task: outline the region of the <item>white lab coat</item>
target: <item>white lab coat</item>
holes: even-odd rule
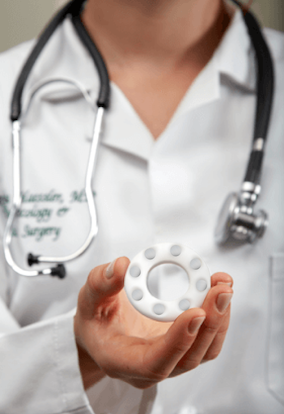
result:
[[[0,313],[0,412],[4,414],[26,413],[31,414],[77,413],[116,414],[268,414],[284,414],[284,220],[283,216],[284,134],[284,36],[269,29],[265,33],[271,47],[276,67],[276,92],[263,170],[262,194],[257,206],[269,212],[270,222],[265,236],[254,245],[220,248],[214,244],[213,231],[220,207],[227,193],[240,189],[251,145],[255,108],[255,71],[252,48],[241,15],[237,13],[220,46],[211,60],[187,92],[166,129],[156,143],[127,99],[115,84],[111,84],[111,105],[106,117],[93,186],[99,217],[99,233],[95,242],[81,258],[67,265],[67,277],[63,280],[47,277],[25,278],[13,273],[5,263],[1,248],[0,273],[1,306]],[[212,272],[225,271],[232,275],[235,282],[231,324],[222,352],[216,360],[202,365],[193,371],[162,383],[144,392],[120,381],[106,378],[85,393],[81,381],[73,332],[73,315],[79,289],[84,283],[91,268],[125,254],[131,258],[141,250],[155,243],[164,241],[184,243],[196,250],[207,263]],[[23,200],[21,215],[14,227],[13,254],[18,263],[25,267],[27,253],[59,255],[73,252],[84,240],[88,231],[89,221],[85,199],[82,191],[94,114],[91,108],[68,87],[59,85],[40,91],[24,121],[22,139],[22,170]],[[41,80],[61,77],[79,80],[95,100],[98,90],[98,79],[91,60],[75,33],[68,19],[51,39],[35,66],[24,91],[24,107],[32,88]],[[9,115],[12,89],[21,66],[32,46],[31,41],[2,54],[0,58],[0,176],[1,215],[0,228],[2,234],[12,195],[12,157]]]

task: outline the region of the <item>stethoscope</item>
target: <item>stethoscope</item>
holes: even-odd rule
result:
[[[61,9],[42,33],[27,60],[18,78],[13,94],[11,108],[13,155],[13,200],[6,226],[4,236],[4,253],[7,262],[16,273],[29,277],[48,275],[64,278],[66,273],[64,263],[79,257],[86,251],[96,236],[98,231],[97,215],[92,190],[92,179],[104,114],[109,105],[110,88],[108,72],[102,57],[99,51],[83,25],[80,16],[85,0],[72,0]],[[75,252],[66,256],[58,257],[52,257],[37,255],[29,253],[27,259],[29,266],[36,264],[47,263],[57,264],[55,266],[40,270],[26,270],[17,265],[11,253],[12,230],[14,221],[21,206],[21,181],[20,174],[21,166],[20,147],[21,137],[21,124],[24,116],[22,112],[22,95],[25,84],[34,65],[41,52],[56,29],[68,15],[70,15],[75,29],[82,42],[89,52],[97,69],[100,80],[100,89],[96,104],[97,108],[93,130],[93,135],[87,167],[85,182],[85,189],[91,223],[89,233],[83,245]],[[255,212],[254,207],[261,191],[260,180],[265,146],[272,105],[274,80],[273,65],[270,53],[262,34],[258,23],[253,15],[242,7],[238,1],[231,0],[240,7],[254,48],[257,62],[257,100],[253,141],[246,173],[239,192],[231,193],[226,199],[219,215],[214,235],[217,243],[222,245],[232,239],[241,242],[247,242],[251,243],[263,235],[268,223],[268,215],[262,210]],[[56,79],[49,82],[66,82],[77,88],[82,94],[90,105],[94,107],[88,94],[79,83],[69,80]],[[43,85],[38,85],[31,94],[31,98],[36,94]]]

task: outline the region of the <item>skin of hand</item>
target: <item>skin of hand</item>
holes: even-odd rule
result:
[[[219,355],[228,329],[230,316],[230,302],[233,292],[232,288],[233,282],[232,278],[226,273],[216,273],[211,278],[211,287],[201,308],[193,308],[184,312],[173,322],[168,323],[155,321],[144,316],[134,309],[128,300],[123,289],[125,274],[129,264],[129,259],[122,257],[109,264],[98,266],[91,271],[85,284],[79,292],[77,312],[74,318],[74,327],[80,368],[85,390],[107,375],[112,378],[120,379],[140,389],[145,389],[167,378],[176,376],[195,368],[201,363],[214,359]]]

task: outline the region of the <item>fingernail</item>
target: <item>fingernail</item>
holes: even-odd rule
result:
[[[205,320],[205,316],[203,317],[199,317],[195,318],[191,321],[189,325],[188,330],[190,334],[194,334],[197,333],[197,332],[204,321]]]
[[[232,287],[232,283],[230,282],[220,282],[222,281],[218,282],[217,281],[217,285],[224,285],[224,284],[229,286]]]
[[[230,293],[220,293],[217,298],[216,305],[220,313],[224,312],[230,303],[232,296],[232,294]]]
[[[107,279],[109,279],[113,276],[114,272],[114,267],[116,260],[116,259],[114,260],[110,263],[109,264],[106,269],[105,271],[105,275]]]

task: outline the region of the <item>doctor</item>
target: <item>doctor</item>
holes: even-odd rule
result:
[[[111,80],[111,104],[106,116],[93,187],[98,213],[100,228],[96,241],[82,257],[67,265],[67,276],[63,281],[49,277],[26,278],[15,275],[1,259],[1,357],[1,386],[0,411],[4,413],[150,413],[154,414],[215,413],[282,413],[284,404],[283,327],[284,261],[282,201],[283,197],[283,118],[280,114],[284,99],[283,62],[283,36],[271,31],[266,32],[275,62],[276,76],[276,93],[263,174],[261,204],[271,215],[269,230],[255,245],[234,245],[222,248],[215,246],[212,233],[220,205],[225,195],[240,185],[251,143],[256,98],[254,56],[241,14],[219,0],[181,1],[104,1],[89,0],[82,15],[83,22],[106,59]],[[22,267],[26,267],[25,258],[28,251],[61,256],[79,248],[86,236],[89,224],[83,186],[94,112],[75,89],[62,84],[48,84],[35,97],[23,122],[22,143],[22,206],[13,230],[13,256]],[[133,311],[121,290],[128,260],[145,247],[161,241],[177,241],[191,246],[206,260],[212,272],[222,269],[235,277],[235,294],[232,322],[223,350],[217,359],[197,367],[199,363],[214,359],[220,352],[228,325],[233,280],[226,273],[216,273],[212,279],[212,288],[202,308],[186,311],[172,326],[151,322]],[[23,101],[25,106],[34,87],[44,80],[63,78],[78,81],[95,101],[100,84],[90,57],[78,38],[70,20],[66,19],[48,43],[34,67],[25,87]],[[2,232],[11,205],[12,181],[11,174],[12,156],[10,136],[9,105],[16,77],[32,46],[31,41],[3,54],[0,61],[0,86],[1,100],[0,129]],[[160,286],[161,290],[169,291],[169,286]]]

